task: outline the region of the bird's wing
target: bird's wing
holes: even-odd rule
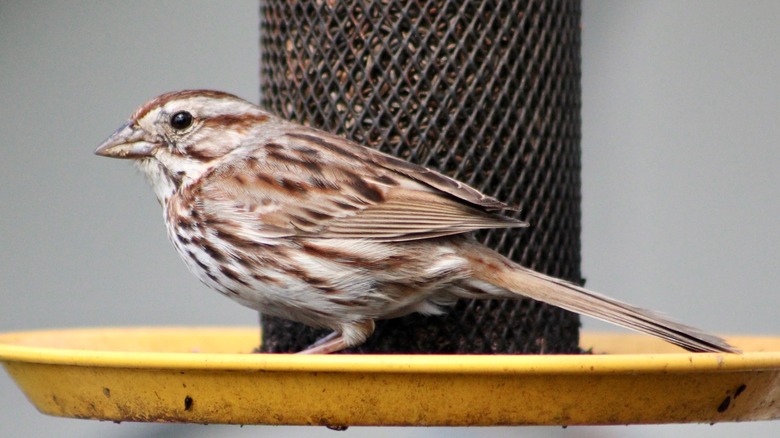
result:
[[[504,204],[466,185],[433,171],[354,144],[338,137],[305,128],[244,151],[233,159],[220,165],[188,188],[189,195],[204,215],[240,228],[243,234],[269,238],[288,236],[313,236],[325,238],[348,238],[387,241],[406,241],[462,233],[479,229],[521,227],[527,225],[523,222],[491,211],[506,208]]]

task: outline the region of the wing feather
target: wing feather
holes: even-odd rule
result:
[[[506,205],[466,185],[433,171],[349,142],[336,136],[293,125],[298,133],[282,134],[219,166],[191,186],[190,194],[203,214],[228,220],[235,224],[237,235],[269,238],[297,236],[303,237],[371,239],[385,241],[407,241],[463,233],[479,229],[523,227],[525,222],[499,214],[495,210],[506,209]]]
[[[361,160],[365,163],[373,163],[396,174],[400,174],[479,207],[489,210],[514,210],[514,208],[492,197],[487,195],[468,185],[430,169],[355,143],[329,133],[310,128],[298,129],[299,133],[288,134],[288,137],[318,144],[338,154],[344,158]]]

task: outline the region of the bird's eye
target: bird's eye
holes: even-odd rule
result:
[[[183,130],[191,126],[193,122],[193,118],[192,114],[186,111],[179,111],[172,115],[170,119],[170,124],[174,129],[179,130]]]

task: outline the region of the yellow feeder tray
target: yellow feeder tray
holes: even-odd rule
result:
[[[745,351],[744,355],[716,354],[692,354],[646,336],[629,334],[582,334],[582,348],[594,350],[592,355],[459,356],[455,355],[327,355],[248,354],[259,342],[256,328],[107,328],[37,331],[0,334],[0,361],[36,408],[48,415],[118,421],[344,426],[367,425],[452,426],[627,424],[746,421],[780,418],[780,338],[732,338],[728,340]]]

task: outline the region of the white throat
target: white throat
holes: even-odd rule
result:
[[[145,175],[148,182],[152,188],[161,206],[166,206],[168,202],[176,193],[179,187],[183,182],[183,177],[173,174],[157,160],[152,158],[145,158],[135,162],[137,168]]]

